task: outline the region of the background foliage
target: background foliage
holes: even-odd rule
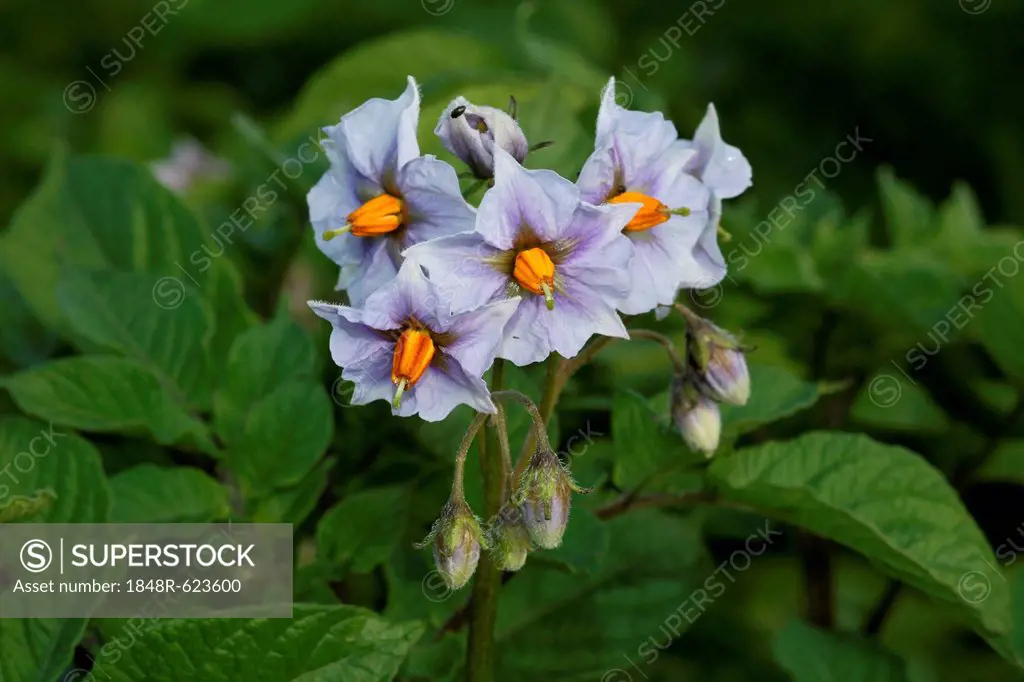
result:
[[[690,296],[691,306],[754,344],[752,402],[726,412],[726,442],[710,466],[701,465],[666,424],[668,362],[654,344],[612,345],[568,385],[553,427],[579,481],[599,491],[579,500],[562,549],[536,555],[503,590],[498,626],[499,680],[906,680],[924,682],[1016,679],[1024,654],[1024,580],[1019,573],[1024,475],[1024,278],[1020,278],[1024,216],[1019,35],[1024,7],[1004,0],[653,3],[556,0],[534,6],[471,0],[345,2],[201,0],[22,4],[0,8],[0,214],[0,469],[43,430],[67,434],[15,484],[0,480],[0,521],[282,521],[295,523],[298,556],[295,621],[162,621],[149,627],[116,662],[105,660],[104,645],[125,637],[118,621],[0,620],[0,681],[55,680],[96,660],[110,679],[457,680],[466,643],[458,615],[469,592],[444,593],[425,553],[414,550],[446,497],[455,446],[470,415],[459,412],[440,425],[392,418],[383,404],[347,409],[351,390],[326,355],[327,332],[304,307],[308,297],[329,298],[336,271],[312,244],[303,196],[326,166],[321,153],[308,162],[318,129],[370,96],[395,97],[409,72],[423,84],[422,148],[453,161],[430,134],[438,113],[454,94],[499,106],[515,93],[528,138],[557,143],[529,160],[573,178],[589,152],[600,86],[615,73],[632,108],[666,110],[685,136],[714,100],[728,141],[741,147],[754,166],[754,187],[725,214],[731,272],[724,286]],[[196,182],[180,197],[158,185],[148,167],[184,136],[196,137],[230,164],[228,173]],[[513,385],[537,397],[542,367],[513,373]],[[761,556],[749,555],[749,539],[768,528],[780,532]],[[523,440],[527,420],[513,412],[513,443]],[[849,136],[864,140],[855,155],[836,146]],[[680,338],[678,323],[642,320]],[[264,659],[279,649],[288,655],[275,668]]]

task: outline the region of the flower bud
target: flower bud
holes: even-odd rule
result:
[[[711,457],[719,444],[721,432],[721,414],[717,403],[709,397],[693,382],[678,376],[672,381],[671,400],[671,409],[673,422],[691,450]]]
[[[708,394],[718,401],[738,405],[746,404],[750,395],[750,380],[744,353],[740,350],[712,345],[708,365],[703,377]]]
[[[537,449],[520,480],[519,487],[513,499],[514,503],[520,506],[524,524],[532,541],[541,548],[552,549],[560,545],[569,517],[572,492],[588,492],[578,486],[563,466],[556,454],[549,449]]]
[[[742,346],[733,335],[706,320],[693,316],[688,318],[688,348],[691,362],[699,374],[704,392],[711,398],[718,401],[742,406],[748,401],[750,393],[750,380]]]
[[[494,107],[473,105],[462,97],[456,97],[442,114],[434,131],[441,139],[447,149],[469,165],[475,176],[482,179],[488,179],[494,176],[494,147],[498,146],[515,158],[521,164],[529,151],[528,141],[515,119],[507,113]]]
[[[484,542],[483,532],[478,521],[464,500],[449,500],[443,509],[440,517],[435,523],[424,545],[432,540],[434,557],[437,570],[448,587],[453,590],[458,589],[465,585],[474,574],[480,557],[481,546]]]
[[[509,514],[500,516],[491,533],[491,552],[495,563],[501,570],[513,572],[519,570],[525,563],[531,543],[529,533],[523,522],[522,515],[515,509]]]

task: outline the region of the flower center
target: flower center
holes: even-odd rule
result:
[[[608,199],[608,203],[616,204],[625,203],[640,203],[641,207],[625,227],[625,231],[641,231],[649,229],[667,221],[671,215],[689,215],[689,208],[670,209],[657,199],[638,192],[625,191]]]
[[[544,296],[547,308],[551,311],[554,307],[553,288],[555,266],[549,255],[543,249],[536,247],[518,252],[515,260],[513,274],[514,279],[524,288],[534,294]]]
[[[392,370],[392,381],[397,387],[393,403],[396,408],[400,405],[401,397],[406,388],[410,388],[415,385],[430,364],[435,352],[435,345],[428,331],[420,329],[407,329],[402,332],[395,345]]]
[[[368,201],[347,216],[347,223],[343,227],[325,232],[323,238],[328,241],[339,235],[350,231],[353,235],[361,237],[371,237],[383,235],[392,232],[400,227],[404,219],[404,202],[400,199],[386,193],[378,196]]]

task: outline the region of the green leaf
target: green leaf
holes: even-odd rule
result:
[[[986,538],[942,474],[916,454],[899,447],[884,445],[862,435],[833,432],[813,432],[792,441],[748,448],[715,460],[709,470],[710,480],[726,499],[756,507],[759,511],[803,527],[864,554],[883,571],[954,608],[981,632],[999,634],[1009,629],[1009,596],[1005,584],[993,584],[991,596],[976,602],[962,596],[960,582],[965,575],[996,563]]]
[[[496,643],[502,682],[523,682],[541,679],[577,679],[591,674],[595,680],[610,670],[630,667],[622,652],[637,652],[636,661],[642,666],[649,655],[659,653],[648,638],[655,637],[660,645],[686,631],[702,612],[690,599],[700,584],[708,594],[722,596],[727,579],[718,577],[706,560],[696,524],[650,510],[642,510],[616,517],[607,523],[612,542],[606,559],[594,572],[570,574],[554,572],[531,560],[503,589],[496,630]],[[702,603],[713,604],[714,598]]]
[[[109,510],[109,492],[98,452],[92,444],[79,436],[60,427],[20,417],[0,418],[0,470],[6,473],[0,485],[0,501],[10,496],[32,497],[42,491],[49,491],[53,498],[52,503],[41,508],[38,513],[20,520],[32,523],[75,523],[106,522]]]
[[[296,605],[293,619],[219,619],[166,621],[144,632],[119,660],[102,668],[112,682],[178,682],[184,678],[207,682],[380,682],[392,680],[411,647],[421,636],[423,629],[419,623],[392,624],[368,610],[347,606],[339,607]]]
[[[92,342],[137,361],[158,378],[163,389],[184,409],[208,409],[212,403],[213,371],[207,347],[212,327],[212,314],[203,300],[184,289],[172,309],[157,303],[161,279],[146,273],[99,272],[89,273],[79,271],[66,273],[57,289],[61,307],[75,332]]]
[[[316,128],[337,123],[339,118],[372,97],[397,98],[406,87],[406,75],[413,74],[427,92],[435,82],[451,86],[467,81],[481,69],[504,64],[506,60],[499,50],[466,35],[433,29],[416,29],[387,35],[382,38],[361,44],[343,54],[310,79],[298,97],[292,111],[280,124],[275,138],[282,141],[312,132]],[[436,113],[422,118],[436,120]]]
[[[572,572],[586,572],[594,570],[605,560],[609,547],[610,540],[607,524],[601,521],[589,510],[581,508],[573,508],[561,545],[553,550],[536,553],[529,560],[551,561],[562,565]]]
[[[991,637],[987,638],[990,645],[1001,655],[1020,669],[1024,669],[1024,572],[1017,571],[1012,574],[1010,585],[1012,596],[1012,615],[1013,623],[1010,633],[997,637]],[[979,572],[973,576],[977,588],[983,590],[991,585],[992,577],[992,571],[983,573]],[[994,579],[998,580],[1003,577],[997,574]],[[982,591],[979,596],[986,592]]]
[[[27,305],[9,278],[5,274],[0,274],[0,357],[5,357],[18,367],[30,365],[43,361],[56,350],[58,339],[57,335],[46,329],[35,319]]]
[[[0,679],[4,682],[52,682],[59,679],[73,680],[73,677],[60,677],[71,663],[75,648],[83,637],[88,619],[0,619],[0,650],[3,654],[0,658]]]
[[[634,392],[620,390],[615,393],[612,414],[612,437],[615,448],[615,461],[613,471],[613,480],[618,487],[625,490],[634,488],[650,476],[664,469],[687,462],[704,461],[703,457],[690,453],[679,435],[672,433],[668,427],[660,422],[644,397]]]
[[[114,523],[200,523],[222,520],[228,517],[231,511],[227,489],[218,482],[199,469],[188,467],[162,467],[151,464],[142,464],[121,472],[110,479],[112,502],[110,521]]]
[[[930,254],[919,250],[900,252],[868,252],[857,255],[831,281],[827,293],[832,300],[846,308],[858,311],[899,328],[911,327],[917,331],[929,332],[936,323],[953,310],[962,293],[964,282],[957,272]]]
[[[297,485],[287,488],[275,490],[259,499],[258,504],[252,514],[252,522],[257,523],[290,523],[297,526],[303,522],[314,509],[327,487],[329,474],[337,462],[333,459],[325,459]]]
[[[1013,250],[1007,250],[992,266],[992,270],[972,288],[973,300],[975,307],[970,317],[966,316],[967,331],[973,339],[982,344],[999,367],[1008,375],[1016,379],[1024,379],[1024,353],[1019,352],[1024,345],[1024,287],[1018,279],[1014,279],[1024,268],[1024,241],[1019,241]]]
[[[193,441],[204,451],[211,451],[213,447],[204,425],[184,411],[164,389],[158,378],[135,359],[105,356],[77,356],[51,362],[0,380],[0,385],[9,390],[20,408],[29,414],[50,419],[61,425],[88,431],[125,433],[132,434],[143,430],[151,433],[158,443],[167,445]]]
[[[897,657],[876,644],[853,634],[823,631],[800,622],[794,621],[777,634],[773,642],[773,650],[776,661],[789,673],[794,682],[906,682],[907,677],[904,663]]]
[[[783,419],[812,406],[820,399],[822,392],[820,385],[805,381],[782,368],[771,365],[750,364],[749,369],[751,380],[751,395],[747,403],[741,406],[722,404],[721,408],[723,423],[723,432],[736,436],[749,432],[766,424]]]
[[[0,471],[5,472],[0,488],[0,504],[36,496],[44,491],[51,503],[37,508],[34,513],[18,520],[31,523],[100,523],[108,520],[109,495],[98,452],[89,442],[72,433],[21,417],[0,418]],[[83,619],[0,619],[0,678],[5,682],[53,682],[70,663],[75,647],[82,638],[87,621]]]
[[[900,181],[889,167],[881,167],[877,174],[883,210],[892,244],[897,248],[914,248],[934,236],[932,232],[933,208],[928,200],[907,183]]]
[[[214,398],[214,417],[218,433],[225,442],[232,443],[243,434],[249,411],[263,398],[291,379],[314,378],[315,353],[310,340],[303,330],[282,315],[271,322],[252,328],[237,337],[232,346]]]
[[[48,326],[68,333],[69,327],[57,297],[58,284],[66,270],[110,269],[161,275],[166,294],[182,293],[187,280],[202,289],[202,295],[215,302],[222,331],[237,333],[236,325],[249,317],[232,266],[227,258],[206,258],[201,250],[212,242],[196,218],[171,192],[159,185],[148,168],[128,161],[96,157],[71,157],[60,147],[51,157],[41,184],[17,211],[9,228],[0,238],[0,263],[36,316]],[[140,295],[150,296],[152,287]]]
[[[899,376],[898,371],[876,373],[865,385],[857,397],[851,411],[853,418],[860,423],[876,428],[927,433],[944,433],[950,426],[950,420],[925,389]]]
[[[408,490],[400,486],[361,490],[348,496],[324,514],[317,527],[317,544],[318,560],[337,568],[340,576],[349,570],[359,573],[365,573],[386,562],[399,544],[406,530],[409,497]]]
[[[1024,439],[1003,441],[986,461],[982,467],[977,471],[976,476],[979,480],[989,480],[1010,482],[1024,485]]]
[[[239,476],[243,478],[253,491],[264,492],[297,484],[312,470],[331,442],[334,424],[331,401],[322,386],[304,378],[286,382],[265,396],[248,411],[243,432],[230,446],[225,456]]]

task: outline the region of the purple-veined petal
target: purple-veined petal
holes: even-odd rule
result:
[[[340,367],[345,367],[381,353],[387,354],[391,352],[394,343],[375,328],[363,322],[363,311],[345,306],[318,301],[310,301],[309,305],[315,314],[331,323],[333,328],[330,340],[330,348],[333,361]]]
[[[393,359],[393,350],[389,352],[381,352],[360,359],[343,368],[342,378],[354,383],[354,391],[350,401],[352,405],[363,405],[378,400],[392,401],[395,389],[391,379],[391,374]]]
[[[520,304],[506,327],[503,342],[497,356],[505,358],[520,366],[526,365],[543,360],[553,351],[567,358],[574,357],[592,335],[599,334],[621,338],[629,338],[626,330],[614,308],[603,295],[567,278],[564,287],[555,294],[555,308],[548,310],[542,297],[528,294]]]
[[[679,138],[674,125],[659,112],[642,112],[626,110],[615,102],[615,80],[613,76],[602,92],[597,124],[596,147],[610,145],[614,151],[617,170],[627,185],[642,173],[645,167],[673,144]]]
[[[358,240],[354,246],[362,249],[362,258],[357,264],[342,267],[338,282],[337,288],[346,290],[352,305],[356,307],[362,307],[368,296],[392,280],[399,271],[390,252],[387,239],[357,237],[346,233],[338,238]]]
[[[406,204],[408,218],[402,247],[407,247],[432,239],[470,231],[474,228],[475,211],[462,197],[456,172],[449,164],[429,155],[414,159],[401,168],[396,182]]]
[[[615,158],[611,145],[599,145],[586,161],[577,180],[577,185],[580,191],[581,199],[592,204],[602,204],[611,196],[616,193],[617,173]]]
[[[617,307],[626,314],[640,314],[648,311],[659,305],[668,305],[672,303],[685,273],[701,273],[701,267],[694,257],[694,251],[701,233],[701,226],[681,217],[673,217],[668,221],[647,230],[633,232],[628,234],[634,246],[633,258],[630,265],[631,282],[629,295]]]
[[[430,422],[443,420],[458,405],[465,404],[480,412],[492,413],[496,411],[486,384],[481,377],[468,374],[454,358],[443,357],[440,365],[435,355],[435,361],[423,374],[417,383],[404,393],[399,408],[392,412],[400,417],[417,415],[422,419]]]
[[[632,255],[632,243],[623,233],[623,229],[635,214],[640,204],[605,204],[598,206],[587,203],[581,203],[564,233],[564,238],[572,243],[572,249],[557,269],[576,270],[591,268],[608,268],[625,270]]]
[[[435,287],[429,282],[418,264],[406,260],[391,281],[371,293],[365,300],[363,321],[379,329],[399,328],[409,320],[413,319],[435,331],[444,331],[447,327],[447,313],[442,320],[437,313],[441,301]]]
[[[579,191],[574,184],[550,170],[526,170],[505,151],[495,147],[495,167],[494,186],[483,195],[477,214],[476,229],[488,243],[505,251],[512,248],[521,230],[526,226],[543,241],[557,241],[579,202]]]
[[[452,319],[448,330],[456,340],[445,348],[445,352],[456,360],[470,375],[481,376],[491,366],[503,338],[503,332],[521,300],[518,296],[485,305],[474,310],[456,315]]]
[[[420,100],[418,88],[414,79],[409,76],[406,90],[396,101],[377,98],[370,99],[342,118],[332,139],[343,141],[345,153],[356,172],[365,178],[378,181],[385,187],[394,180],[398,170],[411,160],[419,156],[419,149],[416,137]]]
[[[405,258],[422,266],[437,290],[439,297],[454,314],[472,309],[491,301],[503,298],[509,279],[508,275],[498,271],[487,262],[499,254],[499,250],[489,244],[478,233],[468,233],[438,239],[416,245],[403,253]]]

